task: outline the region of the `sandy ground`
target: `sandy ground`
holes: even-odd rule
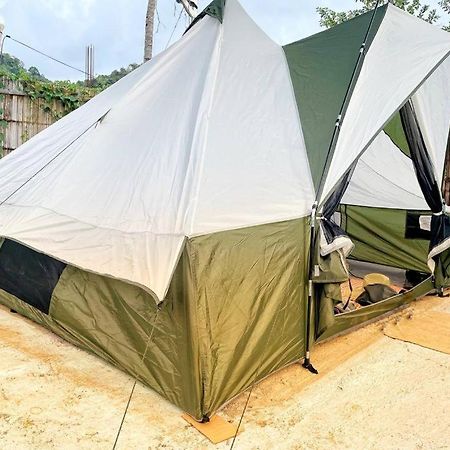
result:
[[[296,364],[272,376],[255,388],[244,421],[244,430],[235,444],[236,449],[450,449],[450,356],[411,344],[389,339],[382,334],[384,320],[318,346],[313,355],[314,362],[321,373],[314,378]],[[29,321],[0,308],[0,449],[111,449],[134,381],[128,376],[99,359],[76,348]],[[124,449],[229,449],[230,441],[214,446],[180,418],[181,412],[148,389],[138,384],[130,405],[117,448]],[[408,315],[431,309],[450,312],[450,299],[430,298],[422,300],[388,320],[392,321]],[[219,413],[228,420],[237,422],[246,397],[240,396]]]

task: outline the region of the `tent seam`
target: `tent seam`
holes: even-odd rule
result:
[[[209,136],[209,122],[216,90],[219,71],[221,64],[221,58],[223,39],[223,24],[219,29],[219,35],[217,39],[217,43],[216,54],[213,59],[217,58],[217,63],[215,68],[211,67],[214,72],[214,77],[212,81],[210,98],[208,99],[207,116],[205,123],[205,127],[203,132],[204,136],[204,141],[200,147],[200,155],[199,162],[196,168],[194,168],[196,175],[193,179],[193,185],[191,189],[189,201],[188,211],[191,210],[190,215],[190,221],[187,216],[185,220],[185,226],[189,222],[188,228],[193,231],[193,226],[198,207],[198,200],[201,182],[203,178],[204,168],[204,162],[206,153],[206,149]],[[192,145],[196,139],[199,126],[199,117],[197,117]]]

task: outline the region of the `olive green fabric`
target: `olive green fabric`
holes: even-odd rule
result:
[[[287,45],[284,49],[289,67],[299,112],[313,180],[317,190],[325,170],[326,160],[336,121],[344,101],[359,55],[360,49],[372,18],[372,11],[342,24],[303,40]],[[373,40],[386,13],[387,4],[377,10],[366,47],[366,51]]]
[[[388,209],[343,205],[341,209],[341,226],[352,240],[355,246],[350,258],[378,264],[429,273],[429,269],[427,265],[427,260],[429,241],[420,239],[405,239],[405,232],[407,211],[401,210]]]
[[[314,309],[317,311],[314,322],[316,330],[316,335],[321,335],[325,330],[334,325],[335,320],[334,309],[335,304],[342,303],[341,284],[347,281],[349,277],[344,256],[338,250],[324,257],[320,256],[319,247],[317,245],[315,263],[318,268],[318,273],[313,275],[313,281],[315,289],[315,293],[316,305]]]
[[[305,316],[308,245],[309,240],[307,218],[291,221],[217,233],[188,240],[166,298],[158,311],[153,298],[140,288],[69,266],[64,270],[53,294],[48,316],[0,289],[0,302],[50,329],[64,338],[125,370],[197,419],[210,415],[227,401],[247,388],[255,381],[305,356]]]
[[[379,302],[397,295],[397,292],[389,286],[382,284],[374,284],[372,285],[368,285],[364,287],[364,292],[361,293],[355,301],[362,306],[368,306]]]
[[[198,367],[198,342],[195,332],[195,302],[189,301],[190,292],[188,279],[190,271],[188,256],[183,255],[176,272],[166,300],[158,313],[153,298],[140,288],[115,280],[80,270],[70,266],[65,269],[53,293],[49,315],[42,314],[34,308],[1,290],[0,302],[12,307],[20,313],[45,326],[76,345],[101,357],[129,373],[152,388],[170,401],[198,418],[202,418],[201,407],[201,382]]]
[[[426,262],[429,242],[425,240],[405,239],[406,217],[408,211],[341,205],[341,226],[352,240],[355,246],[350,258],[400,268],[429,272]],[[432,290],[434,286],[431,278],[407,293],[390,298],[354,311],[338,315],[334,315],[334,304],[342,301],[340,283],[345,282],[348,278],[347,272],[338,253],[334,252],[327,257],[320,259],[320,276],[313,281],[318,285],[316,292],[317,303],[316,336],[319,341],[325,339],[390,311]]]
[[[339,283],[331,283],[329,284],[324,284],[320,291],[320,297],[317,318],[316,332],[317,336],[321,336],[324,332],[335,324],[335,317],[334,309],[335,305],[342,302],[342,298],[341,287]]]
[[[220,233],[194,238],[189,243],[189,253],[193,261],[195,284],[198,297],[198,330],[201,347],[204,393],[204,413],[210,414],[227,401],[247,388],[255,381],[303,357],[305,350],[305,323],[307,266],[309,241],[309,230],[306,219]]]
[[[387,124],[384,130],[385,132],[390,138],[395,145],[406,155],[410,158],[410,150],[403,127],[401,120],[400,114],[396,113],[392,120]]]
[[[328,328],[318,337],[318,341],[322,341],[326,339],[348,330],[353,327],[360,325],[367,321],[372,320],[401,306],[409,303],[427,294],[435,289],[431,277],[418,285],[413,289],[407,292],[382,301],[372,305],[368,306],[346,313],[335,316],[334,324]]]
[[[439,256],[436,263],[436,267],[434,272],[435,280],[435,287],[441,288],[450,286],[450,250],[447,250],[442,253]]]

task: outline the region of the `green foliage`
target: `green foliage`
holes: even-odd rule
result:
[[[14,74],[4,71],[0,69],[0,78],[7,78],[16,81],[24,92],[33,100],[38,101],[43,110],[51,114],[54,119],[58,119],[66,114],[71,112],[89,100],[101,90],[97,88],[89,88],[67,81],[59,81],[51,82],[44,79],[40,79],[25,71]],[[55,102],[62,104],[63,111],[58,113],[55,109]]]
[[[3,118],[3,102],[4,96],[0,94],[0,158],[3,157],[3,147],[5,135],[4,130],[6,126],[6,122]],[[0,88],[1,90],[4,86],[4,85],[2,80],[0,76]]]
[[[21,72],[25,70],[25,68],[23,62],[19,59],[7,53],[4,53],[1,58],[0,65],[1,70],[9,73],[17,75]]]
[[[128,67],[115,70],[108,75],[99,75],[94,79],[91,87],[86,87],[83,81],[76,82],[62,81],[50,81],[44,77],[36,67],[31,67],[27,70],[21,60],[9,54],[4,53],[0,61],[0,89],[4,87],[3,80],[8,79],[17,82],[21,89],[26,94],[41,107],[44,111],[48,113],[56,120],[78,108],[97,94],[125,76],[130,73],[140,65],[131,63]],[[0,159],[3,155],[4,131],[7,122],[2,119],[3,115],[2,104],[3,106],[3,97],[0,93]],[[23,141],[27,140],[28,136],[22,136]],[[58,103],[62,107],[62,111],[57,107]]]
[[[22,79],[29,84],[30,80],[31,79],[44,82],[53,83],[57,85],[56,87],[69,86],[75,90],[75,86],[77,86],[81,89],[80,94],[83,97],[86,91],[84,91],[85,85],[85,81],[79,81],[72,83],[59,81],[51,82],[46,79],[44,75],[40,73],[39,69],[33,66],[28,69],[26,69],[23,62],[19,59],[5,52],[0,60],[0,73],[5,76],[14,79],[14,77]],[[95,77],[92,83],[92,87],[98,92],[105,89],[113,84],[136,69],[140,65],[133,63],[125,67],[113,71],[107,75],[99,75]],[[59,91],[61,89],[55,89]]]
[[[36,67],[26,68],[21,60],[9,54],[4,53],[0,61],[0,89],[4,87],[3,80],[8,79],[17,82],[21,89],[26,94],[41,107],[44,111],[48,113],[56,120],[78,108],[97,94],[125,76],[130,73],[140,65],[131,63],[128,67],[115,70],[108,75],[99,75],[94,79],[91,87],[86,87],[83,81],[76,82],[62,81],[50,81],[44,77]],[[3,115],[2,105],[4,97],[0,94],[0,158],[2,157],[4,137],[4,129],[7,123],[2,119]],[[56,107],[61,104],[62,111]],[[22,136],[23,140],[26,140],[27,136]]]
[[[439,5],[445,13],[450,15],[450,0],[441,0],[439,3]],[[445,29],[443,30],[450,31],[450,23],[442,28]]]
[[[28,73],[34,78],[43,81],[48,81],[40,72],[36,67],[32,66],[28,69]]]
[[[5,52],[0,59],[0,72],[8,74],[18,76],[24,73],[28,73],[30,76],[40,80],[47,80],[39,71],[36,67],[31,67],[27,70],[21,60]]]
[[[360,7],[349,11],[338,12],[326,7],[318,7],[317,11],[320,17],[320,25],[324,27],[329,28],[339,24],[364,13],[374,8],[377,4],[377,0],[355,0]],[[441,17],[438,13],[437,9],[419,0],[394,0],[390,2],[400,8],[430,23],[435,24],[438,22]],[[450,14],[450,0],[442,0],[438,3],[444,13]],[[449,30],[450,26],[445,26],[444,29]]]
[[[93,81],[93,87],[95,87],[102,90],[105,89],[113,84],[136,69],[140,65],[133,63],[127,67],[112,71],[109,75],[98,75]],[[77,84],[81,85],[83,82],[78,82]]]

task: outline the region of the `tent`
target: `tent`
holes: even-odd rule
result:
[[[450,226],[440,190],[449,131],[450,106],[449,71],[450,35],[388,4],[337,27],[283,47],[270,40],[245,13],[237,0],[214,0],[176,44],[34,138],[0,161],[0,302],[123,369],[200,421],[257,381],[287,365],[309,357],[310,344],[384,313],[446,283]],[[340,283],[348,278],[344,259],[354,247],[351,258],[428,272],[430,276],[411,291],[343,316],[333,316],[333,304]],[[417,239],[406,238],[406,217],[416,225],[431,215],[431,231]],[[332,220],[336,210],[341,214],[340,224]]]

